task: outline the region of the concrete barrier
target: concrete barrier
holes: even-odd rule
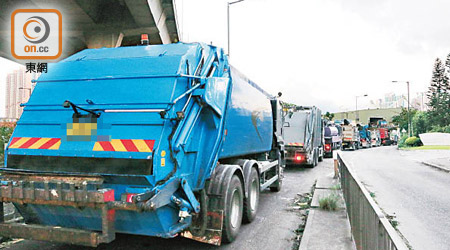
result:
[[[441,133],[435,132],[437,133],[429,133],[419,134],[419,136],[421,140],[424,145],[450,145],[450,133]]]

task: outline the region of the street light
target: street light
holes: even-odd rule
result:
[[[233,3],[234,4],[244,1],[245,0],[236,0],[238,1],[228,2],[227,5],[227,40],[228,44],[227,48],[228,56],[230,56],[230,7]]]
[[[408,104],[407,108],[408,124],[408,133],[410,138],[412,136],[411,125],[410,108],[410,90],[409,81],[391,81],[394,83],[398,83],[402,82],[407,84],[407,96]]]
[[[359,121],[359,117],[358,104],[358,97],[366,97],[369,95],[367,94],[363,94],[365,95],[356,96],[356,107],[355,114],[356,112],[355,117],[357,122]]]

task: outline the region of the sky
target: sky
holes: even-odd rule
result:
[[[425,1],[403,0],[390,1],[384,0],[371,1],[363,0],[246,0],[230,6],[230,62],[238,69],[266,90],[274,94],[281,91],[283,100],[300,105],[315,105],[326,111],[334,112],[355,109],[356,96],[367,94],[365,98],[358,98],[358,108],[368,108],[370,100],[381,98],[387,93],[406,94],[407,90],[405,83],[392,83],[393,80],[411,82],[411,93],[426,91],[430,82],[433,64],[437,57],[444,58],[450,53],[450,22],[450,1],[432,0]],[[182,40],[188,42],[201,41],[227,49],[227,1],[215,0],[176,0],[179,24]]]
[[[437,57],[444,59],[450,52],[450,16],[447,12],[450,8],[450,1],[442,0],[421,1],[417,0],[316,0],[312,1],[300,0],[246,0],[230,6],[230,63],[267,91],[275,95],[279,92],[283,93],[282,100],[300,105],[316,105],[324,111],[332,112],[354,110],[356,97],[367,93],[368,97],[358,97],[358,108],[368,108],[371,100],[383,98],[386,93],[406,94],[406,83],[391,83],[394,80],[411,82],[411,93],[426,91],[429,85],[434,62]],[[185,42],[203,42],[221,47],[227,51],[227,1],[217,0],[175,0],[181,40]],[[0,117],[4,115],[4,94],[6,73],[17,67],[16,64],[0,59]]]

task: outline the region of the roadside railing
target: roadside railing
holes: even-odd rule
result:
[[[392,250],[396,249],[401,250],[407,250],[408,248],[378,206],[374,201],[366,189],[358,179],[352,170],[339,153],[337,155],[342,189],[351,226],[353,236],[357,250]]]

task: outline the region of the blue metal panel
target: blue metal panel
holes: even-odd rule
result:
[[[226,127],[227,131],[224,144],[220,154],[220,158],[232,157],[246,155],[254,153],[268,152],[272,149],[273,129],[273,122],[272,111],[270,101],[271,97],[260,89],[257,85],[246,78],[235,69],[231,67],[232,90],[230,103],[228,105],[228,111],[226,119]]]
[[[175,207],[165,206],[153,212],[141,212],[118,210],[116,212],[115,228],[118,233],[166,237],[174,237],[176,233],[170,233],[172,227],[176,227],[178,223],[178,211]],[[41,224],[89,230],[101,231],[101,211],[98,209],[86,208],[80,209],[71,207],[39,205],[30,205],[27,206],[27,211],[32,211]],[[189,226],[186,223],[184,227]]]

